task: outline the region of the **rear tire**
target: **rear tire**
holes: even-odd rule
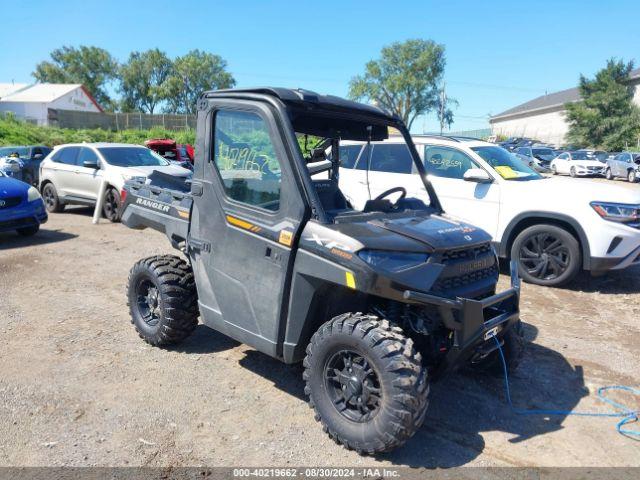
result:
[[[551,171],[553,175],[557,175],[558,171],[557,173],[557,167],[554,165],[551,166]]]
[[[566,230],[558,226],[546,224],[540,224],[526,228],[515,238],[511,250],[511,258],[518,262],[520,276],[526,282],[544,286],[559,286],[568,282],[574,278],[581,269],[582,257],[580,246],[576,238]]]
[[[605,172],[605,176],[607,180],[613,180],[613,175],[610,168],[607,168]]]
[[[65,205],[61,203],[58,197],[57,192],[55,186],[51,183],[47,183],[43,188],[42,194],[45,205],[47,211],[51,213],[60,213],[64,211]]]
[[[189,336],[197,326],[198,316],[197,295],[194,276],[190,265],[179,257],[171,255],[147,257],[137,262],[131,270],[128,281],[128,304],[133,325],[141,338],[151,345],[160,347],[179,343]]]
[[[503,343],[502,350],[507,368],[507,372],[510,374],[516,371],[521,362],[525,349],[525,340],[523,334],[522,322],[519,319],[516,324],[502,337]],[[470,364],[471,369],[475,371],[485,372],[497,376],[501,376],[504,372],[499,350],[495,350],[481,360]]]
[[[120,195],[118,191],[113,187],[109,187],[106,191],[103,203],[103,214],[110,222],[115,223],[120,221]]]
[[[405,336],[400,328],[374,316],[357,313],[348,313],[339,316],[324,324],[313,336],[308,346],[304,364],[305,393],[309,396],[309,406],[315,410],[315,419],[321,422],[324,431],[337,443],[364,455],[389,451],[400,446],[413,436],[423,423],[428,405],[429,386],[426,369],[422,364],[421,356],[413,346],[413,341]]]
[[[22,236],[26,237],[35,235],[39,231],[40,225],[36,225],[34,226],[17,229],[17,233]]]

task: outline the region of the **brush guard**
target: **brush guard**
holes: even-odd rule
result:
[[[437,306],[445,327],[453,332],[453,342],[443,361],[431,375],[436,378],[451,372],[471,358],[482,358],[498,348],[498,344],[502,345],[502,337],[519,319],[520,280],[516,261],[510,261],[511,288],[480,300],[465,298],[448,299],[416,291],[406,290],[402,296],[409,304]],[[499,339],[498,343],[494,342],[493,337]]]

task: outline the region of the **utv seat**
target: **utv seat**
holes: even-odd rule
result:
[[[321,204],[325,212],[332,217],[340,213],[349,210],[353,209],[339,188],[338,182],[330,180],[313,180],[312,183],[318,195]]]

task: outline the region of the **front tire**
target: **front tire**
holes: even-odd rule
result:
[[[51,213],[60,213],[64,211],[65,205],[60,202],[55,186],[51,183],[47,183],[43,188],[42,194],[45,205],[46,210]]]
[[[35,235],[39,230],[40,226],[38,225],[34,225],[34,226],[17,229],[17,233],[22,236],[26,237]]]
[[[610,168],[607,168],[605,172],[605,176],[607,180],[613,180],[613,176],[612,172]]]
[[[632,183],[636,183],[637,179],[637,175],[635,170],[629,170],[627,178],[628,182]]]
[[[304,364],[305,393],[309,396],[309,406],[315,410],[315,418],[322,423],[323,429],[337,443],[363,454],[387,452],[400,446],[413,436],[423,423],[428,403],[429,387],[426,368],[422,364],[421,356],[414,347],[413,341],[405,336],[400,328],[374,316],[357,313],[348,313],[339,316],[324,324],[313,336],[308,346]]]
[[[575,167],[571,167],[570,170],[570,175],[573,179],[574,178],[577,176],[576,172]]]
[[[120,221],[120,195],[116,189],[112,187],[106,189],[103,205],[103,214],[110,222],[115,223]]]
[[[515,238],[511,250],[511,258],[518,262],[519,272],[523,280],[529,283],[546,286],[559,286],[568,282],[574,278],[581,269],[582,257],[580,246],[576,238],[566,230],[558,226],[546,224],[540,224],[526,228]]]
[[[551,166],[551,171],[553,175],[557,175],[558,173],[557,171],[557,167],[554,165]]]
[[[197,297],[194,275],[190,266],[182,258],[172,255],[147,257],[137,262],[131,270],[128,281],[128,304],[133,325],[141,338],[151,345],[160,347],[179,343],[188,337],[196,327],[198,314]]]

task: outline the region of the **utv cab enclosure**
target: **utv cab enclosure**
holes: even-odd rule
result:
[[[287,363],[304,361],[305,391],[319,421],[334,440],[361,453],[385,452],[405,443],[422,424],[428,404],[429,382],[462,365],[477,372],[501,368],[498,344],[502,346],[509,369],[515,368],[523,351],[519,317],[519,281],[513,267],[511,288],[497,294],[498,263],[488,233],[446,216],[426,178],[423,166],[402,120],[376,107],[304,90],[258,88],[206,92],[198,101],[195,172],[190,184],[161,174],[127,182],[122,221],[131,228],[151,227],[165,233],[184,256],[154,256],[139,261],[129,275],[128,297],[133,323],[140,336],[151,345],[162,346],[180,342],[194,330],[199,318],[206,325]],[[409,148],[415,168],[424,181],[429,201],[408,198],[401,184],[368,201],[360,212],[351,206],[337,186],[343,141],[382,141],[390,132],[401,132]]]

